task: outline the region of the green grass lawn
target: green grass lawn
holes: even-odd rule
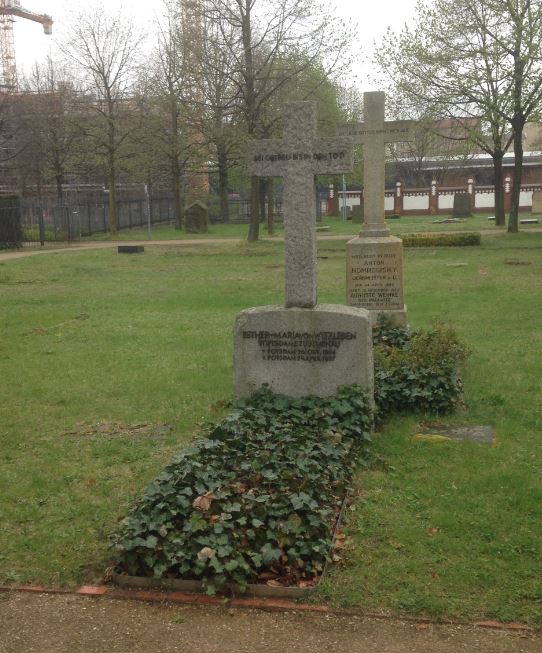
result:
[[[142,488],[197,431],[200,423],[219,417],[232,393],[232,328],[235,315],[241,308],[280,302],[283,295],[282,243],[269,241],[248,245],[233,241],[222,245],[146,247],[144,255],[118,255],[113,249],[67,252],[0,262],[0,381],[2,389],[0,412],[0,581],[70,585],[99,578],[109,561],[108,534]],[[493,425],[496,434],[494,447],[469,443],[431,443],[412,440],[419,422],[435,416],[394,418],[374,440],[375,462],[355,478],[360,495],[347,519],[353,545],[322,586],[320,598],[336,604],[411,614],[542,622],[542,233],[484,235],[482,248],[406,249],[406,298],[410,324],[422,328],[439,319],[453,324],[472,352],[465,374],[466,407],[449,422]],[[320,302],[344,302],[344,242],[320,242],[319,281]],[[106,422],[169,424],[173,430],[152,435],[101,433],[97,425]]]
[[[459,223],[441,223],[435,222],[450,217],[445,215],[437,216],[428,215],[410,216],[403,216],[399,219],[387,219],[386,222],[394,236],[406,233],[452,231],[483,231],[499,229],[505,232],[507,227],[495,227],[494,221],[488,221],[487,217],[492,214],[477,214]],[[248,232],[248,224],[210,224],[208,233],[202,234],[188,234],[171,226],[157,226],[152,228],[151,236],[152,240],[171,240],[180,239],[184,240],[199,239],[227,238],[246,239]],[[323,234],[353,236],[358,234],[363,225],[353,224],[351,220],[346,220],[336,217],[326,217],[318,224],[329,227]],[[129,230],[122,230],[113,238],[108,234],[94,234],[90,237],[81,239],[85,241],[123,240],[147,240],[149,236],[147,228],[143,227]],[[540,224],[526,225],[520,225],[521,231],[527,231],[538,228],[542,228],[542,221]],[[267,238],[267,228],[263,223],[260,227],[260,234],[262,238]],[[276,224],[275,235],[281,237],[283,233],[282,224]],[[531,214],[526,213],[519,216],[531,218]]]

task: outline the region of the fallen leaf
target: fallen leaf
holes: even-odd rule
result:
[[[207,511],[210,507],[215,496],[213,491],[208,491],[206,494],[199,496],[193,501],[192,505],[194,508],[203,512]]]
[[[266,585],[274,587],[282,587],[282,585],[279,581],[270,579],[266,583]]]
[[[427,534],[431,537],[435,536],[439,531],[439,529],[434,527],[431,527],[427,529]]]
[[[416,625],[416,629],[420,631],[427,630],[429,627],[429,625],[424,623],[421,623]]]
[[[198,560],[203,561],[208,560],[215,557],[217,551],[209,547],[204,547],[198,552],[197,556]]]

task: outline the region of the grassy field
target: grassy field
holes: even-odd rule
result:
[[[506,232],[506,227],[495,227],[494,222],[486,219],[491,214],[478,214],[459,223],[445,223],[437,222],[449,217],[445,215],[439,216],[423,215],[417,216],[404,216],[399,219],[390,219],[386,221],[393,234],[398,235],[405,233],[447,231],[484,231],[498,229]],[[248,226],[244,224],[210,224],[208,233],[202,234],[188,234],[169,226],[161,226],[153,227],[151,234],[152,239],[156,240],[230,238],[245,239],[248,232]],[[326,217],[319,224],[329,227],[328,233],[333,235],[355,236],[361,229],[362,225],[335,217]],[[113,240],[147,240],[149,236],[147,228],[137,228],[129,230],[122,230],[115,236]],[[82,240],[100,241],[112,239],[110,234],[94,234],[91,236]],[[542,223],[531,225],[520,225],[523,232],[538,228],[542,228]],[[282,224],[278,224],[274,235],[283,236]],[[265,238],[267,234],[266,226],[262,224],[260,228],[260,235]],[[531,218],[531,214],[526,213],[523,217]]]
[[[222,245],[146,247],[144,255],[120,256],[113,249],[56,253],[0,263],[0,381],[2,389],[0,417],[0,582],[33,582],[68,585],[99,578],[108,563],[108,534],[141,489],[197,431],[200,424],[221,414],[232,391],[232,324],[241,308],[280,302],[283,294],[282,243],[269,241],[248,245],[234,241]],[[355,478],[360,496],[348,518],[353,543],[343,564],[336,567],[325,582],[318,600],[401,613],[523,621],[535,624],[542,622],[542,364],[542,234],[484,235],[482,248],[406,250],[406,297],[411,325],[421,328],[439,319],[453,324],[473,352],[465,372],[466,406],[448,422],[492,425],[496,431],[494,447],[465,443],[431,443],[412,440],[419,423],[435,416],[396,418],[374,439],[375,463]],[[319,255],[320,302],[344,302],[344,242],[320,242]],[[148,424],[147,431],[129,430],[135,424]]]

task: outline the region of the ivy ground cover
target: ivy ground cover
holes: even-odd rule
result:
[[[130,514],[122,520],[116,539],[118,556],[117,571],[131,575],[164,578],[202,579],[209,593],[213,593],[227,582],[234,582],[243,590],[249,582],[265,582],[278,585],[307,587],[315,582],[329,559],[335,525],[357,461],[369,443],[372,417],[368,401],[357,386],[343,388],[333,399],[309,398],[293,399],[273,394],[264,387],[249,400],[238,403],[235,409],[217,425],[209,428],[207,435],[176,457],[148,486]]]

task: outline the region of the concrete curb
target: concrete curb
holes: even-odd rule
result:
[[[434,625],[456,625],[515,632],[522,631],[537,635],[542,634],[542,629],[536,630],[528,625],[514,622],[505,623],[494,620],[467,621],[410,617],[401,615],[395,616],[380,613],[362,612],[350,609],[333,608],[327,605],[317,604],[306,604],[285,599],[263,598],[228,598],[173,591],[155,591],[128,589],[120,589],[102,584],[100,585],[83,585],[73,590],[35,585],[0,585],[0,593],[18,592],[23,593],[84,596],[82,597],[103,598],[142,601],[152,603],[172,603],[196,606],[227,606],[231,608],[250,609],[274,612],[296,611],[329,614],[339,616],[355,616],[373,619],[406,621],[418,624],[421,629]]]

